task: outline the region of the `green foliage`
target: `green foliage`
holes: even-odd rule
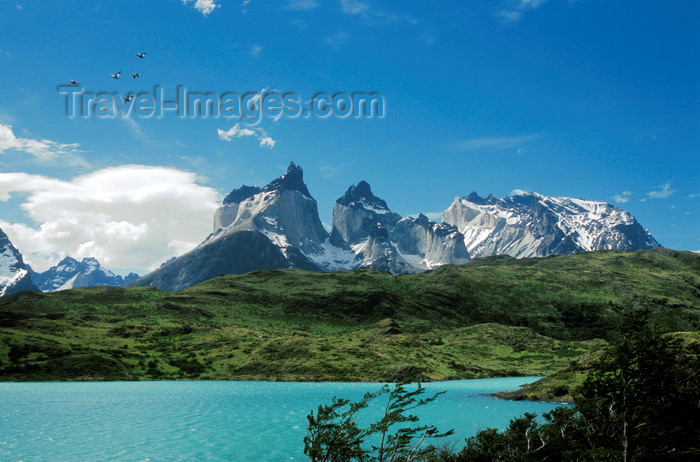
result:
[[[700,344],[696,342],[686,344],[679,338],[661,334],[648,324],[649,312],[641,312],[626,319],[622,329],[623,338],[600,358],[584,383],[577,398],[578,408],[591,432],[591,444],[593,448],[620,456],[624,460],[654,461],[693,451],[700,456]]]
[[[547,460],[568,461],[623,461],[696,460],[700,455],[700,344],[696,342],[684,342],[679,338],[659,333],[649,321],[654,317],[645,309],[626,317],[621,330],[622,339],[606,351],[593,365],[590,373],[577,394],[577,406],[572,409],[560,408],[544,415],[544,423],[538,423],[532,413],[513,420],[503,433],[491,428],[483,431],[467,440],[467,446],[458,454],[444,454],[441,460],[455,462],[472,462],[505,460],[522,462]]]
[[[304,452],[312,462],[371,462],[407,462],[423,458],[434,449],[420,449],[426,438],[441,438],[451,435],[453,431],[441,433],[432,425],[415,425],[419,419],[410,413],[413,409],[431,402],[444,392],[437,393],[427,398],[418,398],[426,391],[419,384],[415,390],[409,391],[401,384],[396,384],[392,390],[385,384],[378,392],[365,394],[361,400],[354,402],[334,397],[331,406],[319,405],[317,413],[311,412],[307,417],[309,423],[304,441]],[[386,401],[381,418],[377,421],[363,428],[358,427],[357,418],[360,411],[368,406],[371,401],[386,395]],[[367,444],[368,439],[373,442]]]
[[[592,461],[601,460],[591,456],[581,445],[585,431],[575,409],[561,407],[543,415],[544,423],[537,422],[535,414],[527,413],[522,417],[512,419],[506,430],[499,432],[495,429],[486,429],[467,439],[467,446],[458,454],[443,458],[454,462],[487,462],[498,461],[531,462],[547,460],[562,461]]]
[[[700,255],[659,249],[639,252],[596,252],[540,259],[484,258],[458,267],[444,267],[423,274],[397,276],[370,270],[318,273],[295,270],[260,271],[243,275],[225,275],[176,293],[166,293],[149,287],[131,288],[90,287],[45,294],[25,292],[0,298],[0,380],[171,379],[378,381],[382,382],[439,380],[518,375],[543,375],[554,377],[574,362],[583,366],[566,370],[566,376],[576,379],[523,397],[568,399],[586,372],[585,358],[620,336],[616,322],[632,307],[650,308],[655,325],[671,331],[700,330]],[[84,365],[80,368],[64,367],[75,360]],[[96,357],[107,357],[109,361],[86,361]],[[157,367],[146,366],[153,359]]]

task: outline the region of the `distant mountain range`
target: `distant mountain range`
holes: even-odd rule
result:
[[[511,197],[497,198],[491,195],[484,199],[474,192],[464,197],[457,197],[442,215],[442,221],[456,226],[463,235],[466,246],[472,258],[503,254],[521,258],[568,254],[581,251],[606,250],[628,251],[653,248],[660,246],[649,232],[642,228],[632,215],[620,208],[601,202],[561,197],[552,197],[531,192],[518,194]]]
[[[363,267],[387,271],[393,274],[420,272],[447,264],[463,264],[472,258],[503,254],[521,258],[606,249],[615,250],[636,250],[657,247],[658,243],[628,212],[607,203],[529,193],[499,199],[492,196],[483,198],[474,193],[456,199],[442,215],[442,223],[438,224],[423,215],[403,218],[390,210],[385,201],[374,195],[369,184],[364,181],[350,187],[334,204],[331,233],[325,230],[319,218],[317,204],[304,182],[302,167],[292,162],[286,173],[263,187],[245,186],[232,190],[214,215],[214,232],[194,249],[128,285],[154,286],[163,290],[176,291],[225,273],[237,274],[263,269],[298,268],[316,271],[348,270]]]
[[[127,283],[137,279],[140,276],[135,273],[131,273],[125,277],[120,276],[105,268],[94,258],[84,258],[80,261],[70,257],[66,257],[57,264],[41,274],[30,270],[32,279],[42,292],[50,292],[74,288],[90,286],[123,286]]]
[[[223,274],[239,274],[263,269],[298,268],[313,271],[329,271],[369,268],[396,273],[417,273],[444,265],[460,265],[474,258],[495,255],[507,255],[519,258],[566,254],[604,249],[629,251],[659,247],[658,243],[628,212],[607,203],[562,197],[552,197],[531,192],[500,198],[491,195],[484,198],[475,193],[456,198],[442,214],[442,223],[436,223],[421,213],[418,217],[402,217],[390,209],[385,201],[374,195],[369,184],[363,181],[351,186],[334,204],[331,232],[326,231],[319,218],[317,204],[303,180],[303,169],[292,161],[286,173],[263,187],[245,186],[232,190],[214,214],[214,232],[190,252],[170,260],[140,279],[134,272],[126,277],[115,275],[92,257],[79,261],[67,256],[57,265],[42,273],[34,272],[24,261],[5,233],[0,230],[0,296],[24,290],[53,291],[88,286],[154,286],[162,290],[176,291]]]
[[[94,258],[85,258],[80,262],[70,257],[65,258],[45,272],[36,272],[29,265],[25,264],[22,256],[18,249],[14,247],[7,235],[0,228],[0,296],[8,295],[25,290],[40,292],[49,292],[87,286],[122,286],[138,278],[138,274],[132,273],[125,277],[116,275],[104,267]]]

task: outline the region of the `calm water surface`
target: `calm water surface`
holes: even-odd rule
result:
[[[207,382],[177,382],[8,383],[0,383],[0,461],[158,461],[181,460],[222,461],[268,461],[303,460],[303,438],[306,432],[306,415],[320,404],[329,404],[333,396],[358,400],[365,392],[378,390],[380,384],[354,383]],[[418,413],[423,423],[430,423],[442,430],[455,429],[454,442],[461,446],[465,438],[486,427],[504,428],[510,419],[526,412],[544,413],[554,408],[556,404],[536,402],[513,402],[496,399],[483,394],[512,389],[537,378],[520,377],[425,383],[428,392],[448,391]]]

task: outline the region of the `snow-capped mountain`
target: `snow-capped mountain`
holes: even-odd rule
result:
[[[431,223],[427,218],[402,220],[400,216],[389,209],[384,201],[372,194],[370,186],[364,181],[350,188],[336,203],[333,216],[333,228],[330,234],[325,230],[319,218],[317,204],[303,181],[303,168],[292,162],[286,173],[264,187],[246,186],[233,190],[215,212],[213,233],[194,249],[129,285],[152,285],[164,290],[178,290],[225,273],[237,274],[261,269],[296,268],[318,271],[330,271],[368,267],[397,273],[422,271],[440,264],[466,262],[468,258],[461,236],[455,227]]]
[[[392,230],[401,217],[389,209],[385,201],[377,197],[372,193],[370,185],[364,181],[360,181],[356,186],[352,185],[335,203],[333,211],[333,225],[331,233],[331,243],[336,246],[355,245],[362,243],[369,237],[372,230],[378,223],[385,228]]]
[[[303,169],[295,163],[291,163],[286,173],[262,188],[244,186],[231,192],[224,201],[223,206],[216,210],[214,221],[214,234],[209,240],[219,239],[223,236],[242,230],[253,230],[261,232],[286,254],[290,248],[295,248],[306,254],[322,254],[322,246],[328,236],[319,218],[316,200],[312,197],[303,181]]]
[[[399,252],[395,244],[390,239],[389,231],[380,224],[382,223],[377,223],[370,231],[369,236],[360,244],[354,247],[358,254],[362,259],[361,266],[378,270],[391,272],[392,274],[409,273],[418,273],[420,270],[409,263]]]
[[[518,257],[539,257],[577,252],[607,249],[618,250],[632,250],[645,249],[659,246],[658,242],[627,212],[608,203],[562,197],[547,196],[531,192],[518,194],[510,197],[497,198],[491,195],[484,199],[474,192],[465,197],[457,197],[442,215],[442,222],[456,226],[463,235],[467,249],[472,258],[503,254]]]
[[[194,249],[130,284],[139,286],[148,285],[157,287],[163,290],[176,291],[225,273],[238,274],[262,269],[293,268],[320,270],[320,266],[310,260],[307,255],[330,257],[325,248],[329,237],[319,219],[316,201],[310,194],[303,180],[303,169],[292,162],[286,173],[263,188],[244,186],[231,192],[215,214],[214,225],[215,231]]]
[[[24,262],[21,254],[13,245],[10,241],[9,237],[0,228],[0,296],[9,295],[23,290],[38,291],[37,287],[32,280],[27,266]]]
[[[56,265],[41,273],[32,272],[32,279],[42,292],[49,292],[80,287],[95,286],[122,286],[138,278],[138,274],[132,273],[124,277],[117,275],[105,268],[94,258],[83,258],[80,262],[75,259],[67,256]]]
[[[571,253],[576,251],[604,249],[633,250],[659,245],[627,212],[605,203],[547,196],[531,193],[498,199],[492,196],[483,199],[474,193],[456,200],[443,214],[443,223],[437,224],[423,215],[403,218],[390,210],[386,202],[372,193],[370,185],[364,181],[350,187],[335,203],[330,235],[323,227],[319,218],[317,204],[304,183],[302,167],[292,162],[286,173],[264,187],[242,186],[228,194],[214,215],[214,232],[193,250],[128,285],[149,285],[171,291],[179,290],[225,273],[238,274],[262,269],[297,268],[315,271],[345,270],[365,267],[397,273],[415,273],[447,264],[463,264],[472,257],[502,254],[524,257]]]
[[[374,195],[369,184],[362,180],[357,186],[351,186],[342,197],[337,200],[333,212],[333,224],[330,243],[340,247],[349,247],[361,260],[360,266],[389,271],[393,273],[418,272],[447,264],[462,264],[470,259],[463,242],[463,238],[456,227],[435,223],[422,214],[417,218],[403,218],[389,209],[385,201]]]
[[[429,219],[424,214],[419,214],[418,218],[406,217],[397,222],[391,233],[390,238],[403,258],[418,269],[430,269],[447,264],[462,264],[471,259],[464,242],[464,237],[455,226],[444,223],[438,224]]]

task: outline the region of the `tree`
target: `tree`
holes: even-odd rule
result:
[[[452,430],[441,434],[433,425],[410,425],[417,423],[419,418],[409,413],[414,409],[431,402],[444,392],[437,393],[427,398],[418,398],[426,391],[419,383],[414,391],[407,390],[403,384],[396,384],[392,390],[387,384],[376,392],[365,394],[361,400],[354,402],[334,397],[331,405],[319,405],[316,414],[312,411],[307,417],[309,423],[304,441],[304,452],[312,462],[410,462],[426,455],[431,449],[420,449],[427,438],[440,438],[453,434]],[[386,401],[381,418],[377,421],[363,428],[358,428],[357,419],[360,411],[368,406],[371,401],[386,394]],[[365,444],[368,439],[373,440],[372,444]]]
[[[521,462],[551,461],[562,462],[624,461],[635,462],[700,460],[700,343],[695,335],[662,334],[654,325],[648,312],[641,310],[626,317],[621,327],[621,339],[606,350],[594,364],[587,378],[575,395],[577,405],[572,408],[561,407],[543,415],[539,422],[531,412],[512,420],[506,430],[486,429],[467,439],[467,446],[459,452],[431,450],[418,451],[425,438],[445,436],[431,426],[404,427],[392,432],[393,425],[417,422],[417,418],[405,412],[435,399],[439,393],[428,399],[417,399],[423,391],[420,387],[411,393],[400,385],[390,392],[387,385],[378,392],[366,395],[358,404],[334,399],[333,405],[319,408],[317,416],[309,415],[309,434],[305,440],[305,452],[314,461],[357,461],[406,462],[421,459],[430,462],[487,462],[498,461]],[[371,400],[385,394],[389,394],[383,416],[379,421],[363,429],[358,428],[355,421],[358,413]],[[379,444],[364,448],[365,438],[371,435],[377,437]]]
[[[487,429],[468,439],[466,447],[457,455],[443,455],[442,460],[452,462],[509,461],[515,462],[554,461],[640,461],[700,460],[700,344],[696,341],[685,341],[671,334],[662,335],[654,326],[648,312],[640,311],[627,317],[621,327],[622,338],[603,353],[576,394],[576,408],[558,408],[543,416],[544,423],[538,424],[533,413],[511,420],[509,427],[502,432],[492,429]]]
[[[576,397],[578,409],[586,423],[590,450],[615,460],[632,461],[683,459],[691,452],[700,453],[700,345],[696,342],[685,343],[677,336],[663,335],[648,322],[649,314],[642,311],[627,318],[622,326],[622,339],[604,353],[587,378]]]
[[[466,447],[451,459],[446,457],[442,460],[453,462],[488,462],[499,461],[522,462],[551,461],[598,461],[599,459],[586,454],[586,450],[581,446],[584,439],[584,428],[579,414],[572,408],[560,407],[543,415],[544,423],[539,423],[534,413],[526,413],[521,417],[511,420],[508,427],[502,432],[492,428],[480,431],[475,436],[468,438]]]

